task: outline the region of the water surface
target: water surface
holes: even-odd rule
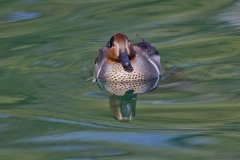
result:
[[[239,138],[240,124],[240,80],[239,56],[240,46],[239,1],[232,0],[194,1],[184,0],[180,2],[176,0],[168,1],[123,1],[115,2],[104,0],[100,1],[26,0],[7,1],[3,0],[0,6],[0,132],[0,159],[21,159],[28,160],[47,159],[51,160],[114,159],[184,159],[229,159],[238,160],[240,156]],[[138,95],[135,119],[129,123],[121,123],[112,118],[108,105],[108,94],[100,90],[97,85],[85,80],[92,76],[95,57],[98,49],[105,45],[109,38],[116,32],[126,33],[133,42],[138,42],[139,38],[134,35],[139,34],[154,45],[160,52],[162,63],[166,70],[159,87],[151,93]]]

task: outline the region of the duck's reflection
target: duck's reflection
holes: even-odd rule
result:
[[[125,94],[121,96],[111,93],[109,95],[109,102],[110,110],[112,113],[114,118],[121,121],[127,121],[132,120],[135,115],[136,106],[137,94],[134,94],[134,91],[130,90],[128,92],[127,90]]]
[[[113,82],[97,80],[98,83],[101,89],[102,89],[109,92],[109,106],[114,118],[120,121],[129,121],[133,119],[135,117],[136,113],[136,108],[137,94],[142,93],[150,92],[156,88],[160,85],[160,78],[162,77],[156,77],[146,80],[138,81],[118,82]]]

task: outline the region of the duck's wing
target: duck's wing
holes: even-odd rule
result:
[[[140,50],[144,53],[145,53],[146,56],[149,57],[156,55],[160,56],[159,55],[159,53],[155,47],[154,47],[149,43],[145,41],[141,41],[143,42],[140,42],[136,44],[135,45],[140,48]]]
[[[100,49],[99,48],[98,55],[95,60],[95,64],[101,64],[103,60],[107,58],[107,48],[105,47]]]
[[[159,75],[162,75],[164,71],[163,67],[162,67],[160,59],[160,55],[156,48],[152,46],[149,42],[143,41],[140,42],[136,44],[134,44],[134,47],[137,54],[141,54],[146,57],[149,61],[149,62],[153,64],[156,69],[157,67],[157,69],[159,73]]]
[[[98,54],[95,60],[95,65],[94,80],[93,79],[94,83],[98,77],[101,70],[103,66],[103,65],[105,62],[107,58],[107,52],[108,48],[106,47],[102,47],[104,48],[99,49]]]

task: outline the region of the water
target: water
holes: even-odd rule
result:
[[[179,1],[121,1],[113,3],[112,1],[100,1],[22,0],[10,1],[2,0],[0,7],[0,133],[0,159],[21,159],[28,160],[47,159],[52,160],[121,159],[184,159],[225,159],[238,160],[240,156],[239,138],[240,124],[240,111],[239,60],[240,40],[239,10],[240,1],[220,0],[192,2],[187,0]],[[140,40],[133,34],[137,33],[152,43],[159,51],[166,71],[157,89],[149,93],[137,95],[136,115],[133,121],[123,123],[112,118],[112,114],[109,109],[108,94],[100,90],[97,84],[86,81],[93,73],[93,65],[98,48],[102,48],[114,32],[124,32],[134,43]]]

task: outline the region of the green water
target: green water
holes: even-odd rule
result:
[[[142,0],[120,1],[91,0],[87,1],[41,0],[0,0],[0,160],[8,160],[56,160],[120,159],[125,160],[130,159],[139,160],[143,159],[186,160],[200,159],[221,160],[238,160],[240,156],[240,67],[240,1],[232,0],[208,0],[196,1],[184,0],[180,1],[174,0],[146,1]],[[136,116],[133,121],[124,123],[113,119],[108,104],[108,94],[100,90],[97,85],[85,80],[92,76],[95,57],[98,49],[105,45],[108,39],[116,32],[124,32],[134,43],[140,40],[133,34],[137,33],[152,43],[160,52],[162,63],[166,70],[159,88],[150,93],[138,95],[136,110]]]

